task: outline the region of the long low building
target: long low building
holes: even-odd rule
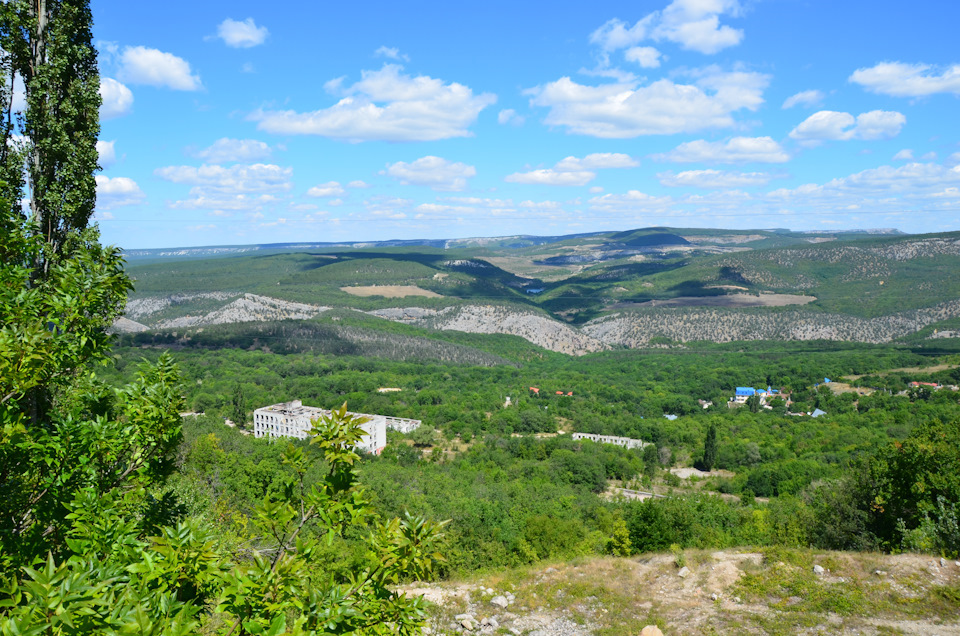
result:
[[[641,440],[637,439],[607,435],[583,433],[572,433],[572,440],[580,440],[584,439],[600,443],[605,443],[618,445],[630,449],[637,448],[641,449],[650,444]]]
[[[329,410],[302,405],[301,400],[294,400],[289,402],[276,404],[254,410],[254,436],[258,438],[266,437],[275,438],[279,437],[304,439],[308,437],[314,421],[330,414]],[[417,428],[422,424],[420,420],[351,412],[350,415],[365,418],[361,426],[366,433],[356,448],[368,453],[379,454],[386,445],[386,429],[391,429],[407,433]]]

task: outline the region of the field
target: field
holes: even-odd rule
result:
[[[352,295],[362,297],[380,296],[386,298],[400,298],[410,296],[439,297],[441,296],[434,292],[410,285],[374,285],[370,286],[351,286],[341,287],[340,289]]]

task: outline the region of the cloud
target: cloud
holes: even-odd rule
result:
[[[505,177],[505,181],[512,183],[539,185],[568,186],[584,186],[596,177],[596,173],[591,171],[560,171],[553,169],[539,169],[523,173],[515,173]]]
[[[640,166],[640,162],[628,155],[620,153],[594,153],[586,156],[582,159],[572,156],[567,157],[556,164],[555,168],[558,170],[567,170],[571,171],[584,170],[609,169],[622,168],[631,168]]]
[[[262,44],[270,33],[266,27],[258,27],[252,17],[242,21],[237,21],[230,18],[225,19],[217,28],[217,36],[228,46],[234,48],[249,48]]]
[[[195,153],[192,155],[212,164],[242,162],[250,162],[269,158],[272,153],[272,149],[269,145],[261,141],[249,139],[220,138],[209,147]]]
[[[660,23],[653,32],[654,39],[665,39],[678,44],[684,49],[696,51],[706,54],[716,53],[725,48],[739,44],[743,40],[744,31],[719,24],[720,15],[727,14],[735,16],[739,14],[739,5],[737,0],[675,0],[663,10]]]
[[[516,126],[521,126],[525,121],[525,117],[518,115],[514,109],[503,109],[498,114],[498,123],[502,125],[509,124]]]
[[[256,164],[238,164],[227,167],[216,165],[203,165],[199,167],[187,166],[172,166],[155,169],[154,174],[162,179],[176,183],[194,186],[190,193],[194,195],[206,195],[210,193],[224,194],[278,192],[288,191],[291,187],[292,168],[260,163]]]
[[[783,163],[789,161],[790,157],[776,141],[770,137],[734,137],[725,142],[709,142],[705,140],[699,140],[683,143],[670,152],[653,156],[658,160],[685,163],[701,162],[706,163],[746,163],[750,162],[769,163]]]
[[[758,186],[765,185],[771,181],[773,176],[767,173],[756,172],[748,173],[708,169],[700,170],[685,171],[675,174],[671,172],[658,173],[657,177],[662,185],[670,187],[692,187],[710,189],[735,188]]]
[[[906,122],[905,116],[899,112],[876,110],[861,114],[855,118],[850,113],[824,110],[813,114],[791,131],[789,137],[800,141],[847,140],[854,139],[871,140],[896,137]]]
[[[818,106],[824,100],[825,96],[820,90],[807,90],[795,94],[785,100],[782,106],[783,109],[793,108],[795,106],[812,107]]]
[[[192,73],[189,63],[185,60],[172,54],[141,46],[125,47],[120,55],[120,68],[117,76],[122,80],[135,84],[142,84],[185,91],[199,90],[202,86],[199,76]]]
[[[267,194],[260,195],[240,194],[224,194],[212,195],[199,194],[189,199],[174,201],[167,205],[172,209],[203,209],[212,210],[211,214],[215,216],[229,216],[231,212],[258,210],[262,209],[265,204],[274,203],[278,201],[277,197]]]
[[[111,165],[115,162],[116,158],[114,145],[116,141],[106,141],[98,140],[96,143],[96,149],[98,153],[98,162],[103,169]]]
[[[647,194],[637,190],[631,190],[624,194],[607,194],[591,198],[589,202],[591,209],[612,212],[662,211],[668,208],[674,200],[668,196],[659,197]]]
[[[941,93],[960,94],[960,65],[953,65],[937,73],[937,69],[928,64],[910,64],[899,62],[883,62],[869,68],[857,69],[848,80],[860,85],[870,92],[898,97],[921,97]]]
[[[405,54],[401,54],[398,48],[394,47],[381,46],[375,51],[374,55],[378,57],[383,57],[394,60],[401,61],[409,61],[409,57]]]
[[[414,77],[402,73],[399,65],[388,64],[378,71],[363,71],[361,81],[342,89],[340,81],[327,82],[328,90],[339,91],[345,95],[338,103],[328,108],[304,113],[292,111],[257,111],[249,117],[257,122],[260,130],[276,134],[310,134],[351,142],[374,141],[429,141],[473,135],[468,129],[482,110],[496,101],[496,96],[491,94],[474,95],[469,87],[456,83],[446,84],[441,80],[422,75]]]
[[[904,207],[904,201],[909,197],[929,198],[931,196],[941,196],[945,192],[960,185],[960,166],[949,167],[933,163],[909,163],[900,167],[884,166],[866,170],[841,178],[834,179],[822,185],[810,184],[800,186],[794,189],[781,189],[768,193],[770,197],[785,199],[804,198],[810,200],[850,197],[856,202],[860,197],[871,196],[883,197],[884,203]]]
[[[912,149],[902,149],[894,155],[893,160],[898,161],[908,161],[913,160],[914,157]]]
[[[628,155],[620,153],[593,153],[581,159],[573,156],[566,157],[560,161],[551,169],[540,169],[522,173],[515,173],[505,177],[505,181],[513,183],[544,185],[571,186],[584,186],[596,177],[596,169],[629,168],[639,166],[639,162]]]
[[[720,16],[725,14],[733,16],[739,15],[740,7],[737,0],[675,0],[662,11],[652,12],[631,26],[619,19],[611,19],[593,32],[589,40],[606,52],[628,48],[648,39],[673,42],[682,48],[706,54],[716,53],[725,48],[739,44],[743,38],[743,31],[720,23]]]
[[[581,85],[567,77],[526,91],[531,97],[531,105],[550,108],[545,121],[548,125],[566,127],[568,132],[604,138],[629,138],[644,135],[688,133],[707,129],[732,127],[736,124],[731,114],[743,108],[754,112],[763,102],[762,94],[769,80],[767,75],[741,71],[725,73],[710,69],[698,76],[693,84],[678,84],[665,78],[645,86],[637,86],[636,82],[593,86]]]
[[[367,188],[371,187],[370,185],[361,180],[355,180],[348,183],[346,187],[353,188]]]
[[[400,162],[388,165],[385,174],[399,181],[404,185],[415,185],[426,186],[436,191],[463,191],[467,185],[467,179],[476,175],[475,167],[460,163],[452,163],[443,158],[434,156],[425,156],[410,163]]]
[[[625,51],[624,56],[627,61],[636,63],[643,68],[658,68],[661,64],[660,59],[661,53],[656,49],[652,47],[631,47]]]
[[[96,183],[97,205],[98,210],[107,210],[123,206],[134,205],[144,202],[145,195],[135,181],[126,177],[118,177],[112,178],[97,174],[95,178]]]
[[[134,99],[133,95],[129,88],[117,80],[107,77],[102,77],[100,81],[99,91],[102,101],[100,109],[100,118],[104,120],[115,118],[128,114],[132,107]]]
[[[308,190],[306,194],[311,197],[338,197],[347,193],[338,181],[331,181],[314,187],[313,187]]]

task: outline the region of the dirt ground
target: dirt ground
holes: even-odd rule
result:
[[[404,593],[420,595],[434,604],[429,613],[429,634],[465,634],[456,617],[468,614],[492,627],[479,627],[471,633],[591,636],[637,635],[645,625],[657,624],[666,636],[685,634],[908,634],[941,635],[960,634],[957,587],[960,582],[960,563],[926,555],[825,552],[772,548],[761,550],[688,550],[677,554],[649,553],[629,558],[595,557],[550,564],[544,563],[476,576],[466,580],[404,586]],[[510,601],[506,608],[492,601],[506,597]]]
[[[363,297],[380,296],[388,298],[399,298],[409,296],[440,297],[437,293],[411,285],[375,285],[373,286],[353,286],[341,287],[340,289],[352,295]]]

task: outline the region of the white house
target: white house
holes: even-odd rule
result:
[[[260,438],[264,437],[277,438],[281,437],[307,439],[313,421],[323,416],[329,415],[331,411],[314,407],[304,406],[300,400],[294,400],[290,402],[275,404],[254,410],[254,436]],[[386,445],[386,431],[388,427],[406,433],[416,429],[421,424],[420,420],[356,413],[349,414],[367,419],[360,425],[366,433],[356,447],[364,452],[379,454]]]

